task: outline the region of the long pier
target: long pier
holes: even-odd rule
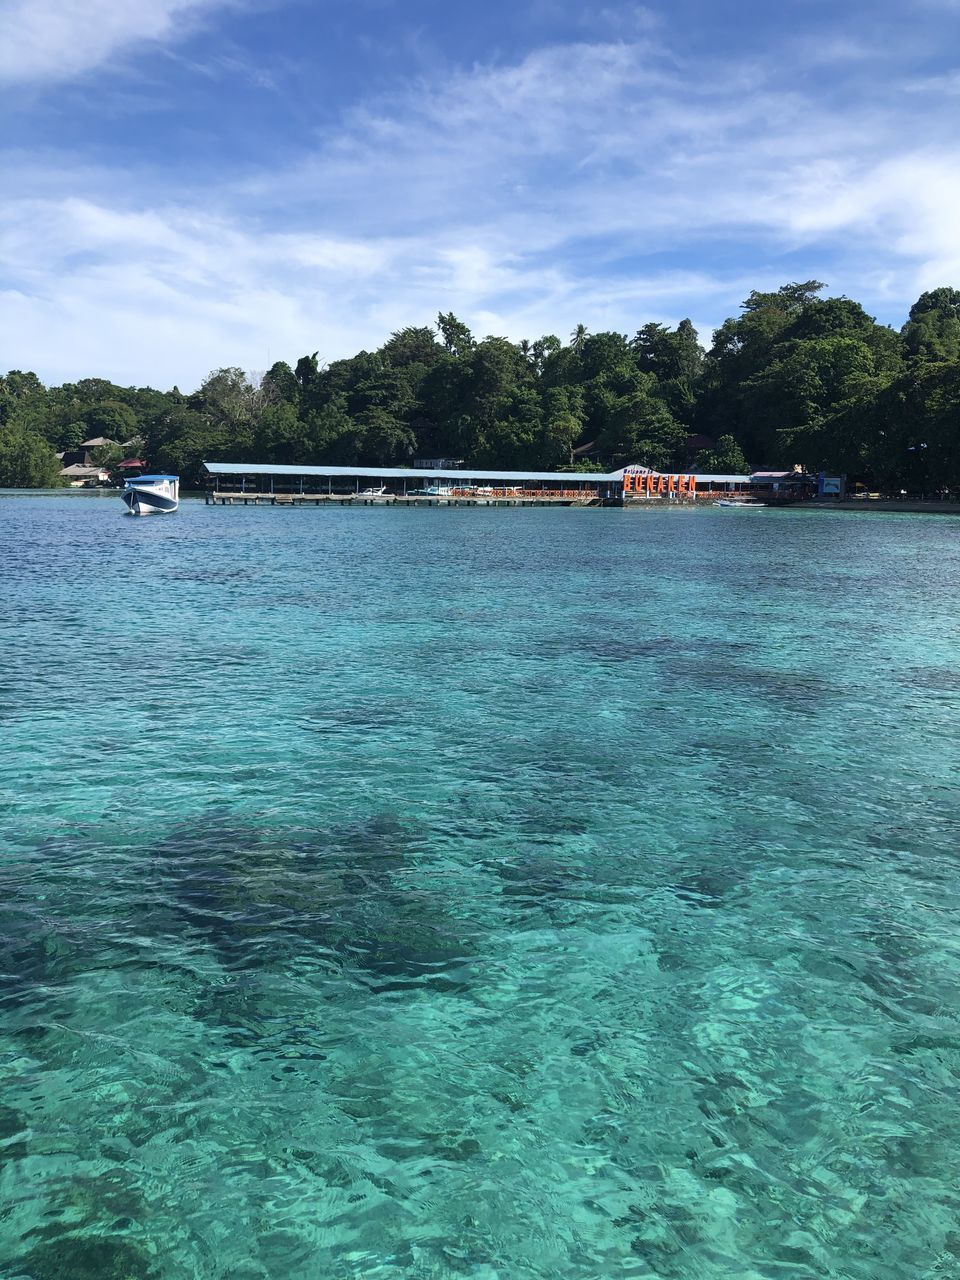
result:
[[[462,507],[600,506],[602,501],[594,494],[558,497],[542,496],[519,497],[424,495],[413,496],[393,495],[371,496],[345,494],[287,493],[228,491],[207,491],[204,496],[206,505],[234,506],[239,505],[303,506],[307,505],[374,506],[395,505],[421,507],[425,506]]]
[[[608,473],[594,469],[585,471],[501,471],[465,469],[462,460],[429,459],[414,467],[384,467],[278,464],[206,461],[203,466],[211,479],[204,498],[208,505],[339,506],[484,507],[593,507],[622,506],[628,503],[689,504],[708,496],[715,486],[701,487],[695,474],[654,472],[642,467],[627,467]],[[748,477],[711,477],[725,494],[733,487],[740,489]]]

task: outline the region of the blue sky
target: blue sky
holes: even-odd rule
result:
[[[47,383],[86,376],[192,390],[211,369],[228,364],[254,371],[316,349],[324,361],[380,345],[393,330],[453,310],[479,334],[567,337],[576,324],[631,333],[646,321],[694,320],[704,342],[751,290],[815,276],[898,328],[921,290],[960,280],[960,0],[704,2],[576,4],[560,0],[495,0],[461,6],[423,0],[0,0],[0,368],[34,368]]]

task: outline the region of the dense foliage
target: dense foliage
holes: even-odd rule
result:
[[[463,458],[469,465],[510,468],[615,467],[634,462],[663,470],[736,471],[778,465],[846,473],[878,487],[960,488],[960,291],[945,287],[921,295],[900,332],[878,324],[849,298],[822,297],[823,285],[810,281],[748,296],[740,316],[726,320],[705,352],[688,319],[673,329],[650,322],[630,337],[614,332],[590,333],[580,324],[566,343],[551,335],[517,344],[500,337],[477,339],[453,313],[439,314],[437,328],[403,328],[377,350],[321,365],[316,352],[252,378],[236,367],[217,370],[192,394],[120,387],[96,378],[46,389],[33,373],[11,372],[0,379],[0,485],[51,484],[59,471],[55,455],[92,438],[106,438],[146,457],[151,467],[180,474],[187,487],[202,482],[202,460],[402,465],[414,457]],[[113,445],[93,460],[109,466],[123,454]]]

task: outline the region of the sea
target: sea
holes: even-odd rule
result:
[[[960,519],[752,509],[213,508],[187,499],[174,517],[130,519],[116,498],[6,495],[0,498],[0,1268],[4,1280],[181,1280],[957,1280],[960,1256]]]

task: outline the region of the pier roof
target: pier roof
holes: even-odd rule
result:
[[[413,479],[421,482],[432,479],[471,481],[567,481],[597,483],[621,482],[626,467],[610,473],[588,472],[518,471],[463,468],[433,469],[415,468],[287,465],[233,462],[204,462],[204,467],[212,476],[235,475],[309,476],[337,478],[348,477],[376,479]]]

